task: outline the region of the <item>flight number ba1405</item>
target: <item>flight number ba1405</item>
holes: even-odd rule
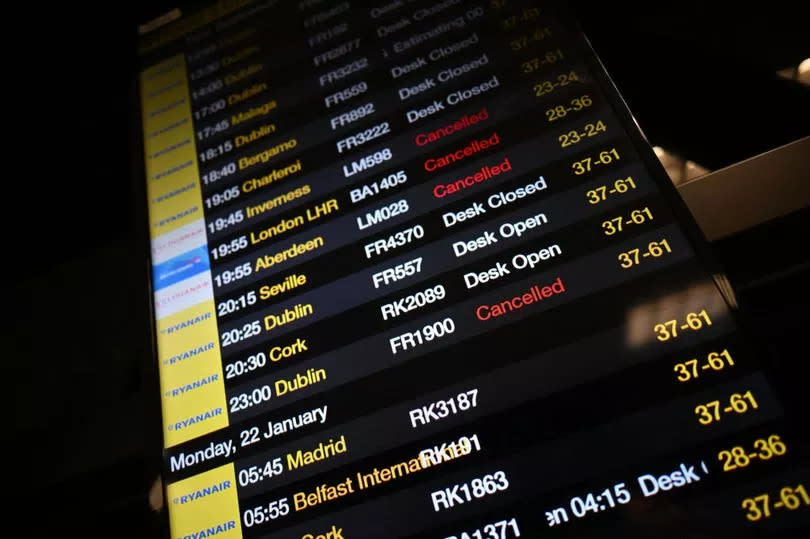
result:
[[[357,203],[369,197],[375,196],[386,190],[391,189],[406,182],[408,177],[404,170],[401,170],[388,175],[379,180],[372,182],[351,190],[350,195],[352,203]]]

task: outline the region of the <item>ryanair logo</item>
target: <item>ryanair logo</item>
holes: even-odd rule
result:
[[[210,311],[197,316],[181,322],[177,324],[172,325],[160,330],[160,333],[166,335],[175,333],[179,331],[195,325],[199,323],[212,318],[212,314]]]
[[[177,387],[165,392],[165,397],[176,397],[214,382],[219,379],[219,375],[215,373],[192,382]]]
[[[173,503],[176,504],[182,505],[213,494],[224,491],[231,488],[232,484],[230,480],[226,480],[214,484],[210,486],[202,488],[192,491],[187,494],[181,495],[173,499]]]
[[[221,407],[217,407],[202,413],[197,414],[173,423],[168,424],[168,431],[178,431],[218,416],[222,415],[223,410]]]
[[[194,357],[208,351],[214,350],[215,346],[215,342],[210,342],[206,344],[186,351],[181,354],[175,355],[163,361],[164,365],[171,365]]]

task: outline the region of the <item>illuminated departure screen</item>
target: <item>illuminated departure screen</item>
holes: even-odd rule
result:
[[[172,537],[512,539],[518,537],[742,537],[781,534],[796,538],[808,525],[810,480],[798,422],[782,404],[755,351],[744,341],[704,254],[703,240],[573,18],[559,5],[518,0],[334,2],[241,1],[215,3],[142,36],[140,83],[155,319],[165,452],[164,480]]]

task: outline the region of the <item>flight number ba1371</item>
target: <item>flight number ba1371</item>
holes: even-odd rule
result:
[[[444,539],[507,539],[521,537],[520,531],[516,518],[511,518],[487,524],[470,532],[465,531],[458,534],[445,537]]]

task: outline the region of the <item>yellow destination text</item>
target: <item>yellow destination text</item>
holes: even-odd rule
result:
[[[224,78],[226,86],[229,86],[245,79],[263,70],[263,64],[252,64],[233,73],[228,74]]]
[[[274,209],[287,203],[310,194],[311,188],[309,184],[306,184],[302,186],[275,197],[266,200],[259,204],[245,207],[248,219],[253,217]]]
[[[240,92],[230,94],[227,99],[229,105],[233,105],[239,103],[267,90],[268,86],[266,83],[258,83],[250,86]]]
[[[304,274],[290,274],[281,281],[271,285],[262,285],[259,290],[259,295],[262,300],[267,300],[290,291],[307,283],[307,276]]]
[[[256,106],[239,113],[231,116],[231,125],[235,125],[267,114],[278,107],[276,100],[272,100],[261,105]]]
[[[261,230],[257,232],[250,231],[250,238],[251,244],[256,244],[262,242],[299,227],[305,223],[304,218],[300,215],[295,216],[295,217],[282,219],[277,223]]]
[[[355,492],[352,483],[352,479],[348,477],[345,480],[333,485],[325,484],[320,485],[312,492],[298,492],[293,495],[294,509],[299,511],[346,496]]]
[[[252,156],[240,158],[238,162],[239,169],[242,170],[261,163],[265,163],[274,157],[282,153],[290,150],[296,147],[298,143],[297,138],[292,138],[280,143]]]
[[[241,187],[243,193],[254,191],[299,172],[302,170],[301,160],[296,160],[295,162],[287,166],[273,170],[269,173],[258,178],[252,178],[243,182]]]
[[[316,488],[314,492],[298,492],[293,495],[295,510],[300,511],[340,498],[361,490],[365,490],[427,469],[469,454],[469,451],[459,450],[448,451],[438,464],[432,464],[430,459],[419,457],[412,458],[387,467],[375,468],[368,473],[356,472],[354,482],[350,476],[336,485],[323,484]]]
[[[234,140],[236,147],[240,147],[260,139],[276,132],[276,125],[271,123],[262,125],[245,135],[237,135]]]
[[[222,66],[228,66],[242,60],[254,54],[261,49],[257,46],[251,46],[244,49],[242,49],[231,55],[227,55],[222,58]]]
[[[291,308],[285,308],[281,313],[275,314],[272,313],[265,316],[264,321],[265,328],[268,332],[276,328],[287,324],[299,319],[310,316],[314,311],[312,305],[307,303],[308,304],[297,304]]]
[[[288,248],[278,252],[261,256],[256,261],[254,270],[257,272],[292,259],[296,257],[322,247],[325,243],[321,235],[302,243],[293,243]]]
[[[310,368],[304,373],[297,373],[294,377],[286,378],[281,378],[275,381],[276,396],[279,397],[318,383],[324,382],[327,378],[327,371],[322,368]]]
[[[293,453],[287,453],[286,458],[287,466],[288,470],[294,470],[318,462],[326,460],[339,454],[346,453],[348,449],[345,435],[341,435],[339,439],[335,440],[330,438],[327,443],[320,442],[315,448],[308,450],[302,450],[300,449]]]

